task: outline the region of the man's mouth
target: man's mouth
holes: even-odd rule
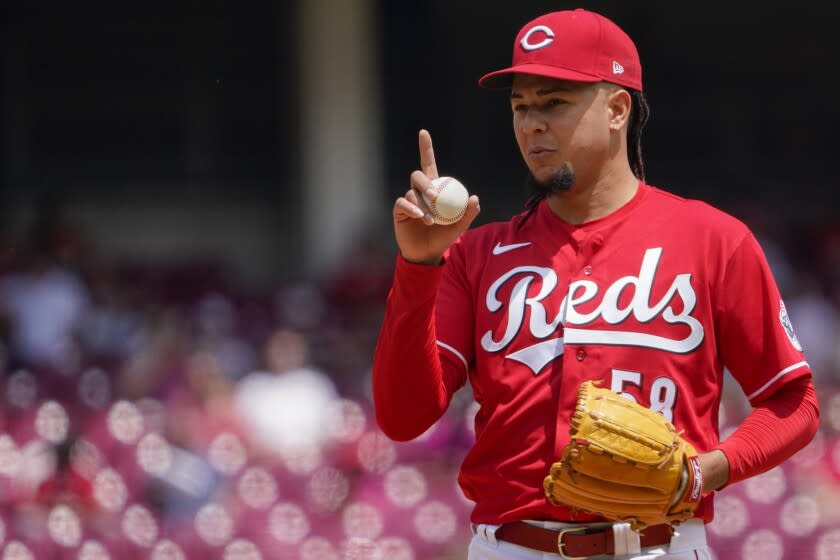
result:
[[[536,146],[529,148],[528,153],[529,157],[533,159],[541,159],[550,156],[554,153],[554,150],[544,146]]]

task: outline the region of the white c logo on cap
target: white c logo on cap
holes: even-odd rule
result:
[[[554,32],[549,27],[542,25],[537,25],[529,30],[522,38],[520,42],[523,49],[527,51],[533,51],[544,47],[552,43],[555,36]],[[541,31],[545,34],[545,38],[538,43],[534,44],[530,43],[530,39],[533,33]]]

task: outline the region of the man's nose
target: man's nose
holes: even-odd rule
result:
[[[547,124],[542,111],[534,109],[528,109],[520,120],[519,126],[521,131],[524,133],[529,134],[545,132],[547,128]]]

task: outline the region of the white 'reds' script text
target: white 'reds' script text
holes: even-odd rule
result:
[[[526,308],[530,309],[529,331],[536,339],[546,339],[556,332],[559,325],[563,324],[563,336],[550,339],[509,354],[505,357],[527,364],[536,374],[551,361],[563,353],[564,344],[590,344],[640,346],[676,353],[686,353],[698,347],[704,338],[704,326],[691,314],[696,304],[696,295],[691,284],[691,273],[678,274],[661,300],[653,304],[649,301],[662,252],[662,248],[652,248],[645,251],[638,276],[626,276],[618,279],[604,290],[600,304],[588,313],[580,313],[577,308],[599,296],[599,286],[591,280],[579,280],[572,282],[555,315],[550,320],[548,311],[542,303],[557,287],[558,277],[551,268],[532,266],[520,266],[512,269],[493,282],[486,295],[486,307],[492,313],[500,312],[507,306],[507,322],[499,340],[494,338],[493,332],[488,330],[481,338],[481,347],[488,352],[497,352],[507,347],[521,329],[524,321]],[[646,323],[660,316],[666,323],[690,327],[688,335],[683,338],[670,338],[646,333],[623,330],[601,330],[581,328],[600,317],[609,325],[620,325],[632,314],[639,323]],[[502,285],[518,276],[522,276],[513,287],[507,305],[498,299],[497,295]],[[633,296],[625,308],[619,308],[619,298],[627,286],[634,286]],[[527,296],[530,285],[538,278],[543,282],[539,291],[531,297]],[[681,310],[676,314],[672,303],[677,295],[681,301]]]

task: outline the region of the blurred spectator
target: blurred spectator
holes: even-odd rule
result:
[[[146,342],[146,333],[142,319],[142,308],[134,291],[129,283],[120,278],[112,265],[99,259],[90,259],[87,264],[85,279],[90,290],[90,305],[82,320],[79,339],[86,351],[92,358],[110,363],[119,362],[140,349]]]
[[[190,331],[187,326],[187,322],[175,309],[159,306],[149,303],[146,311],[144,343],[119,364],[119,372],[115,389],[116,395],[131,399],[159,395],[165,388],[165,384],[178,384],[183,359],[191,345]]]
[[[395,251],[390,231],[385,235],[375,231],[367,231],[359,240],[341,259],[323,281],[323,291],[331,304],[347,312],[354,312],[367,315],[379,312],[390,287],[393,273]],[[382,242],[387,239],[387,243]]]
[[[301,332],[306,332],[317,328],[323,321],[328,311],[324,296],[316,287],[308,283],[295,283],[279,288],[274,296],[274,314],[277,323],[286,325]]]
[[[25,256],[21,267],[0,280],[0,313],[6,316],[10,326],[10,350],[13,358],[27,364],[56,366],[62,364],[68,353],[73,351],[78,328],[89,301],[87,289],[75,274],[57,262],[45,246],[37,244]]]
[[[234,384],[225,374],[217,357],[212,353],[199,349],[186,358],[184,382],[173,384],[166,398],[167,423],[166,428],[172,442],[182,447],[204,450],[216,435],[227,430],[240,431],[238,418],[234,400]]]
[[[89,479],[81,475],[71,464],[71,454],[74,442],[71,438],[55,445],[55,452],[56,462],[55,469],[52,474],[38,485],[36,501],[46,507],[50,507],[59,504],[71,505],[82,512],[89,515],[96,509],[92,485]]]
[[[236,407],[245,427],[251,434],[257,444],[282,456],[293,454],[306,447],[318,446],[326,440],[325,410],[337,397],[335,386],[327,375],[309,367],[309,348],[306,339],[297,331],[281,329],[273,333],[265,344],[264,355],[264,370],[252,372],[242,379],[236,391]]]
[[[802,345],[814,373],[815,382],[840,383],[840,322],[840,315],[830,299],[825,296],[813,277],[803,274],[798,277],[799,288],[793,296],[786,299],[786,304],[798,338]]]
[[[210,293],[199,301],[196,313],[196,346],[214,355],[222,372],[228,379],[237,380],[253,369],[256,363],[256,357],[253,348],[244,340],[237,336],[237,309],[229,299],[218,293]]]

